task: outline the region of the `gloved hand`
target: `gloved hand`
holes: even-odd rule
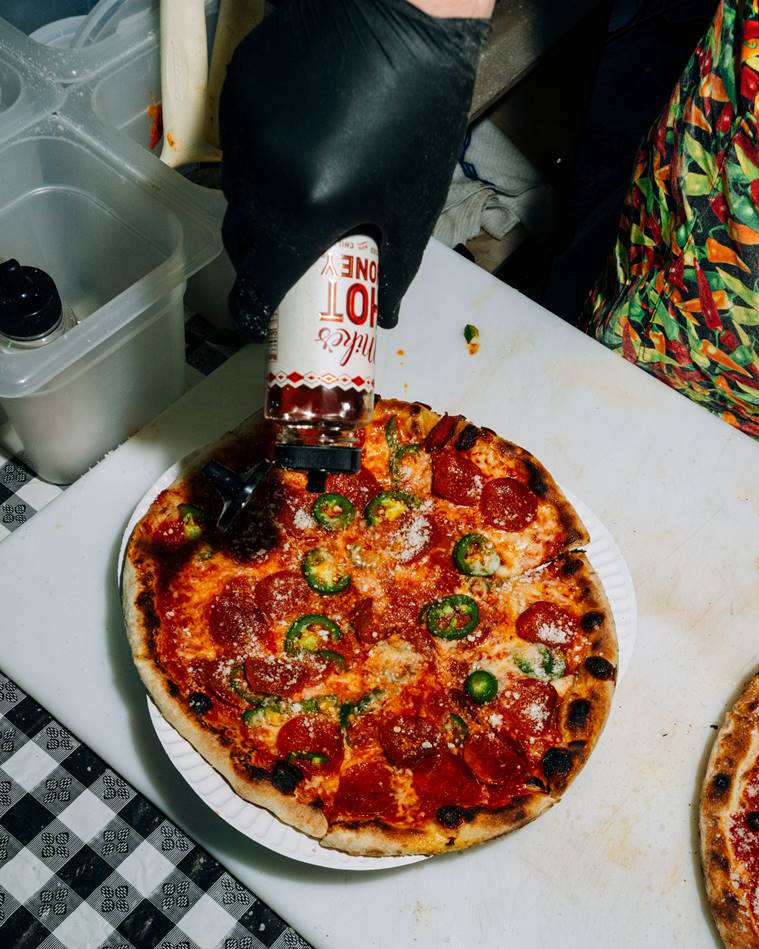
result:
[[[239,324],[263,340],[273,310],[311,264],[344,234],[367,224],[379,238],[379,323],[387,328],[396,325],[401,299],[418,269],[424,249],[441,210],[465,132],[480,49],[490,24],[484,19],[435,19],[404,0],[289,0],[242,41],[230,65],[220,101],[220,134],[223,151],[222,182],[228,205],[222,237],[239,276],[230,296],[230,311]]]

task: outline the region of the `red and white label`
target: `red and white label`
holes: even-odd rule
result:
[[[343,238],[319,258],[288,293],[273,316],[269,337],[269,361],[267,379],[269,385],[308,387],[346,388],[366,392],[373,391],[377,325],[378,250],[375,241],[361,234]]]

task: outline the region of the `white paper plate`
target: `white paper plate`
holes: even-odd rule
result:
[[[147,702],[151,721],[161,744],[171,762],[199,797],[224,820],[249,838],[275,852],[302,862],[339,870],[371,870],[392,868],[428,859],[424,856],[384,857],[361,857],[323,848],[312,838],[281,822],[268,811],[246,801],[237,795],[225,780],[164,718],[148,697]],[[629,665],[636,637],[637,611],[634,588],[628,568],[610,532],[589,508],[570,492],[561,488],[591,535],[587,555],[604,588],[614,617],[619,647],[618,680],[624,675]],[[119,559],[119,583],[126,545],[135,525],[146,512],[157,495],[197,462],[202,450],[170,467],[145,494],[135,509],[123,537]]]

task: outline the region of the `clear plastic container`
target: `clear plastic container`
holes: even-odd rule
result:
[[[98,74],[157,37],[159,22],[159,3],[155,0],[138,0],[137,4],[131,3],[128,16],[113,19],[110,29],[104,30],[86,45],[73,49],[59,43],[59,30],[46,31],[44,27],[80,14],[87,5],[78,0],[45,0],[45,3],[19,2],[3,5],[2,9],[5,19],[0,19],[0,48],[12,49],[31,64],[35,72],[60,83],[76,83]]]
[[[220,239],[212,222],[189,212],[172,188],[176,175],[167,168],[142,167],[126,153],[118,156],[61,116],[38,125],[0,147],[0,162],[5,171],[0,181],[0,258],[14,257],[48,272],[81,322],[61,337],[39,349],[0,355],[0,402],[22,442],[30,463],[44,479],[66,484],[161,411],[182,393],[184,375],[183,300],[187,276],[218,253]]]
[[[82,108],[88,108],[105,129],[117,130],[147,150],[151,139],[152,116],[150,109],[161,101],[160,50],[156,37],[136,54],[85,85],[76,93]],[[222,250],[218,257],[189,280],[186,300],[189,307],[202,315],[217,326],[229,327],[233,325],[228,313],[227,296],[234,282],[234,269],[227,254]],[[219,188],[218,175],[195,176],[192,169],[185,169],[185,177],[194,201],[203,206],[215,219],[220,229],[226,204]],[[206,16],[209,56],[213,45],[218,7],[217,0],[207,0]],[[156,158],[160,155],[161,145],[159,140],[153,151]]]

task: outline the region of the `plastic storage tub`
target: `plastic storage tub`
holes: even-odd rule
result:
[[[0,350],[0,401],[23,444],[31,465],[45,479],[63,484],[75,479],[110,449],[134,433],[182,393],[184,374],[183,302],[187,275],[217,254],[220,241],[213,225],[191,215],[172,192],[174,174],[163,166],[154,175],[109,152],[61,117],[43,122],[0,147],[0,162],[5,171],[0,181],[0,258],[13,257],[47,271],[81,323],[57,340],[37,350]]]

